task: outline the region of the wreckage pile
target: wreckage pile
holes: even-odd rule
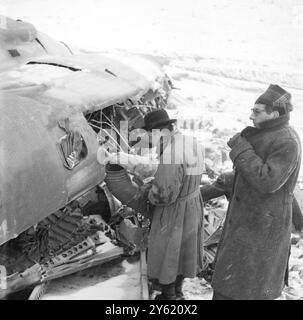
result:
[[[104,218],[109,217],[108,206],[105,201],[100,200],[93,205],[93,201],[89,201],[81,208],[80,203],[76,200],[69,206],[52,214],[34,226],[22,233],[16,238],[1,246],[1,263],[6,266],[8,275],[15,272],[22,271],[35,263],[45,264],[50,259],[73,247],[86,239],[96,234],[102,235],[103,241],[115,241],[114,230],[98,215],[86,215],[89,208],[93,214],[97,206],[104,202],[103,213]],[[19,264],[13,262],[19,257]]]
[[[34,226],[22,233],[15,239],[9,241],[1,247],[0,256],[0,264],[6,266],[7,278],[10,283],[14,283],[16,277],[20,279],[16,282],[16,286],[12,285],[12,292],[20,290],[30,285],[41,281],[45,281],[71,273],[82,267],[86,263],[94,262],[94,257],[98,257],[99,261],[107,260],[107,252],[113,257],[123,254],[132,255],[146,246],[149,221],[126,206],[120,206],[115,215],[111,216],[109,204],[104,193],[99,186],[93,191],[89,192],[63,209],[52,214]],[[22,282],[21,278],[26,274],[30,278]]]
[[[92,236],[100,230],[104,235],[109,237],[109,239],[114,240],[114,233],[106,223],[97,216],[84,217],[81,212],[77,210],[69,212],[65,210],[53,214],[38,224],[34,233],[30,230],[22,234],[19,238],[18,244],[20,245],[21,252],[27,255],[31,260],[43,263],[47,261],[51,257],[58,255],[83,241],[88,237]]]

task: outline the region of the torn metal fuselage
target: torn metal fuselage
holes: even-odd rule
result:
[[[162,70],[151,62],[125,53],[111,54],[73,52],[65,45],[56,41],[41,33],[29,24],[9,19],[6,29],[0,28],[0,75],[0,127],[1,133],[0,150],[0,264],[2,268],[0,275],[0,298],[29,285],[73,272],[120,254],[119,237],[108,238],[116,245],[104,253],[102,247],[106,241],[98,244],[98,239],[93,240],[97,232],[103,232],[101,226],[84,233],[85,237],[74,238],[75,233],[68,229],[70,221],[53,218],[67,211],[73,217],[77,211],[81,217],[81,223],[75,230],[78,235],[91,211],[106,205],[106,201],[100,201],[100,194],[96,196],[105,177],[105,168],[97,161],[97,152],[100,145],[100,134],[110,126],[119,129],[117,123],[122,119],[134,125],[144,113],[153,108],[165,107],[171,88],[169,80]],[[108,192],[103,192],[113,212],[113,199],[109,199]],[[52,240],[59,241],[58,247],[52,248],[50,244]],[[118,137],[116,144],[123,148],[124,141]],[[50,264],[53,258],[60,264]],[[83,199],[90,199],[90,207]],[[20,264],[20,256],[25,257]],[[23,244],[28,242],[27,249]],[[89,245],[86,249],[84,242]]]

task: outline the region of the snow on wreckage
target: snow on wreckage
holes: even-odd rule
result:
[[[0,263],[1,267],[0,298],[30,286],[48,281],[104,262],[119,256],[126,252],[131,253],[144,249],[148,222],[144,218],[138,219],[135,211],[122,205],[108,190],[104,181],[106,168],[97,161],[97,152],[100,145],[106,143],[122,150],[129,147],[119,134],[114,137],[108,132],[119,132],[120,119],[129,122],[129,131],[139,126],[145,113],[153,109],[166,107],[171,89],[170,81],[160,68],[149,61],[126,54],[83,53],[71,50],[67,45],[56,41],[38,31],[31,24],[6,18],[6,23],[0,27],[0,110],[1,114],[0,169]]]

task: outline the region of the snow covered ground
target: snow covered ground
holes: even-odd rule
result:
[[[105,264],[81,271],[73,275],[51,281],[46,293],[43,297],[43,300],[126,300],[140,300],[140,265],[139,258],[136,259],[132,258],[118,258]]]
[[[213,167],[219,171],[230,167],[226,143],[230,136],[250,124],[249,113],[257,97],[272,83],[280,85],[293,94],[294,111],[291,115],[291,122],[303,139],[303,2],[299,0],[218,0],[207,1],[195,0],[58,0],[0,0],[0,13],[31,22],[40,30],[70,45],[91,50],[107,51],[113,49],[148,54],[161,63],[172,78],[177,91],[187,101],[177,110],[170,110],[171,114],[189,121],[196,119],[202,120],[205,130],[195,132],[210,150],[208,160]],[[303,296],[302,289],[303,278],[301,269],[302,261],[303,247],[299,242],[298,247],[294,246],[291,262],[291,287],[284,297],[299,299]],[[186,294],[189,299],[209,299],[212,291],[201,279],[186,280]]]

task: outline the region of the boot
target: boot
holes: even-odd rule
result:
[[[162,290],[161,285],[162,284],[160,284],[158,279],[153,279],[152,282],[152,290],[155,291],[160,291]]]
[[[155,299],[156,300],[175,300],[177,299],[175,291],[175,282],[172,283],[167,285],[165,285],[161,284],[162,292],[161,294],[156,296]]]
[[[184,278],[182,275],[178,275],[176,279],[175,286],[175,291],[177,299],[178,300],[185,300],[185,297],[182,291],[182,287]]]

